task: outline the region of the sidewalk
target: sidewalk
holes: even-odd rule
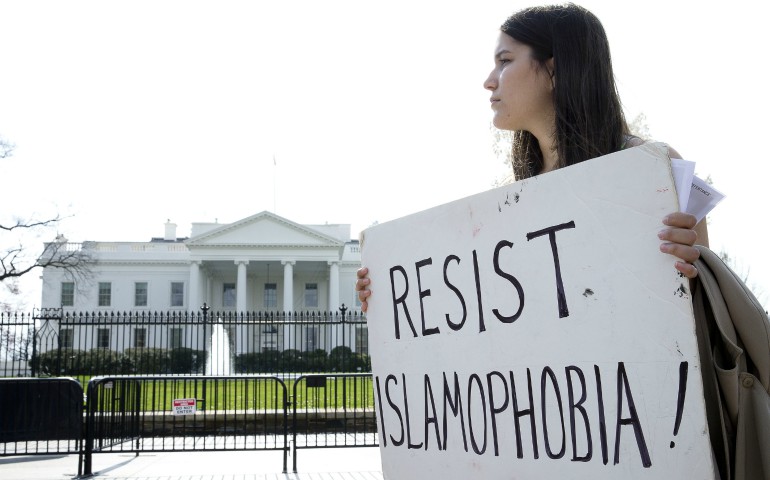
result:
[[[358,447],[354,448],[324,448],[302,449],[297,452],[297,473],[282,474],[282,453],[278,451],[249,451],[150,452],[137,455],[131,453],[115,453],[93,454],[93,476],[89,478],[117,480],[318,480],[326,479],[345,480],[382,480],[379,447]],[[77,477],[78,455],[0,457],[0,477],[4,480],[65,480]],[[288,458],[288,471],[292,470],[293,458]]]

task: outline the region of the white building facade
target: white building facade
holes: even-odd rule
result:
[[[41,307],[61,309],[65,312],[158,312],[199,312],[204,303],[216,312],[249,312],[262,311],[295,312],[314,311],[337,312],[343,305],[352,312],[360,308],[354,289],[356,271],[360,266],[359,241],[350,239],[350,224],[301,225],[269,212],[262,212],[230,224],[210,223],[194,223],[189,238],[177,238],[175,224],[166,222],[164,236],[145,242],[88,242],[68,244],[67,248],[87,250],[94,261],[87,278],[75,278],[60,269],[44,269]]]

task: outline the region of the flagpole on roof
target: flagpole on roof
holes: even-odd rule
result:
[[[277,215],[276,208],[276,168],[277,166],[275,153],[273,153],[273,162],[274,166],[273,173],[273,197],[274,202],[273,213]]]

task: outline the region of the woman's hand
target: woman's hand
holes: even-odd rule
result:
[[[658,234],[659,239],[665,241],[660,246],[660,251],[678,257],[680,260],[675,263],[675,268],[686,277],[692,279],[698,275],[698,269],[692,264],[700,257],[700,252],[694,246],[698,239],[698,235],[695,230],[696,224],[696,219],[693,215],[681,212],[677,212],[666,216],[663,220],[663,224],[670,228],[662,229]]]
[[[361,303],[361,308],[362,312],[366,312],[368,307],[367,298],[372,294],[368,287],[370,283],[370,279],[367,277],[368,273],[368,268],[362,267],[357,270],[357,279],[355,287],[356,293],[357,291],[358,298]]]

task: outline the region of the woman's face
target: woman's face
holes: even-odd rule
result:
[[[483,86],[492,92],[490,100],[494,114],[493,123],[495,127],[505,130],[526,130],[539,138],[539,134],[550,135],[553,129],[555,112],[553,105],[551,72],[553,71],[553,60],[549,59],[543,67],[532,57],[531,47],[514,39],[501,31],[495,50],[495,66]]]

